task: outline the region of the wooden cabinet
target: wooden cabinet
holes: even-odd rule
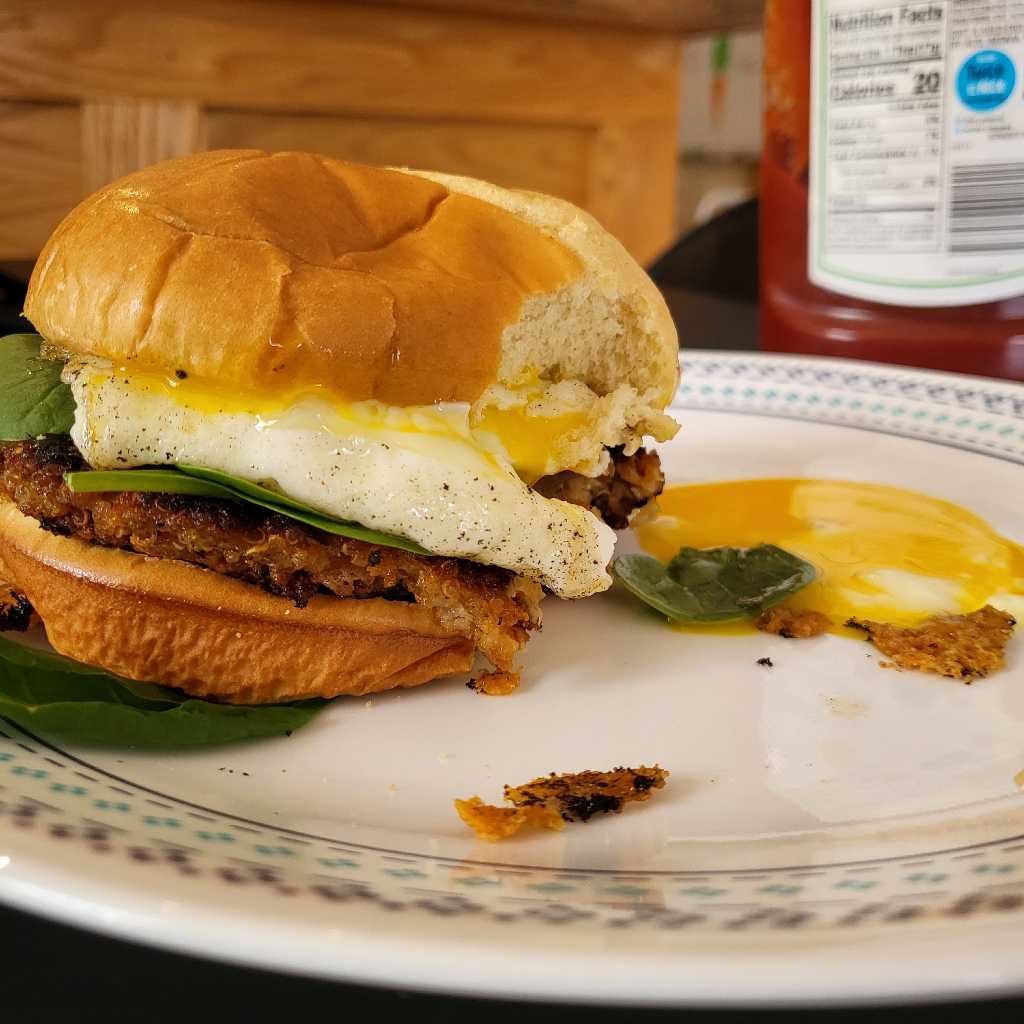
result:
[[[557,193],[591,210],[640,260],[649,260],[672,239],[680,36],[700,16],[708,24],[751,20],[757,3],[653,0],[645,15],[644,0],[579,0],[575,3],[406,0],[371,4],[273,0],[46,0],[0,0],[0,260],[32,259],[62,215],[91,189],[147,163],[209,147],[306,148],[358,161],[426,167],[487,178],[504,185]]]

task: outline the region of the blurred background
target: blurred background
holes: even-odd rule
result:
[[[144,3],[0,0],[0,329],[17,330],[22,288],[38,251],[64,214],[95,187],[152,162],[206,148],[239,147],[310,150],[357,161],[433,168],[566,197],[594,214],[649,268],[685,233],[754,195],[760,142],[761,0],[399,0],[352,3],[274,0],[181,0]],[[756,241],[750,234],[723,290],[752,299],[756,290]],[[659,270],[676,303],[687,300],[689,279],[670,259]],[[702,257],[693,268],[708,278]]]
[[[827,75],[812,98],[810,38],[826,39],[823,18],[812,31],[811,0],[147,0],[0,0],[0,331],[17,330],[24,287],[36,255],[61,216],[95,188],[149,163],[209,148],[307,149],[360,162],[428,167],[564,197],[591,211],[650,272],[668,299],[686,348],[750,348],[866,359],[1024,380],[1024,221],[1019,100],[982,106],[954,91],[963,54],[934,58],[931,93],[913,92],[913,68],[884,34],[870,43],[896,52],[885,73],[895,95],[850,120],[840,100],[833,111]],[[873,87],[876,65],[852,66],[842,54],[828,66],[856,89]],[[816,132],[829,170],[816,179],[808,161]],[[954,160],[942,147],[953,138],[984,140]],[[889,159],[893,117],[901,117],[900,160]],[[927,245],[910,232],[915,217],[931,224]],[[815,216],[837,223],[813,236],[807,229]],[[968,4],[955,16],[978,21]],[[906,46],[922,44],[911,26]],[[825,114],[810,122],[815,102]],[[999,18],[1017,17],[1003,4]]]

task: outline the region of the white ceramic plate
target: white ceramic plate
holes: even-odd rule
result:
[[[866,645],[830,636],[796,645],[776,637],[680,636],[613,591],[579,604],[549,603],[544,631],[528,647],[523,687],[512,699],[479,698],[457,679],[368,701],[343,699],[293,738],[194,753],[159,755],[61,748],[0,722],[0,898],[12,904],[109,933],[224,959],[337,978],[466,993],[630,1003],[814,1003],[996,994],[1024,987],[1024,802],[1012,779],[1024,765],[1024,636],[1013,638],[1006,672],[970,688],[934,677],[880,672]],[[1020,541],[1024,476],[1024,389],[1017,385],[835,361],[690,352],[677,408],[684,430],[661,454],[671,481],[761,476],[834,477],[897,484],[958,501]],[[501,787],[544,773],[656,761],[673,770],[671,784],[654,800],[625,814],[494,846],[476,842],[452,812],[456,795],[499,799]],[[767,654],[776,662],[770,674],[754,662]]]

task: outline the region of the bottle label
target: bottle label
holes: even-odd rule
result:
[[[895,4],[892,0],[813,0],[811,138],[809,201],[808,274],[812,282],[834,292],[878,302],[908,306],[954,306],[982,303],[1024,294],[1024,0],[928,0]]]

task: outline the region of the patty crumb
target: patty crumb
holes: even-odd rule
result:
[[[553,773],[517,787],[504,786],[504,798],[513,807],[500,807],[486,804],[477,796],[454,802],[460,818],[482,839],[495,841],[512,836],[528,825],[559,831],[567,822],[588,820],[598,813],[620,813],[626,803],[648,800],[656,789],[663,788],[670,772],[656,766],[634,768],[619,767],[609,771],[591,771],[560,775]]]
[[[881,665],[929,672],[971,683],[976,678],[983,678],[1004,665],[1004,649],[1017,622],[1012,616],[989,605],[968,614],[935,616],[916,627],[903,627],[866,620],[850,619],[845,625],[866,632],[870,641],[892,660]]]
[[[773,660],[769,657],[764,657],[757,659],[756,664],[760,666],[770,668],[774,667]]]
[[[479,694],[498,696],[508,695],[517,690],[520,684],[520,673],[514,672],[491,671],[482,674],[476,679],[471,679],[465,686]]]
[[[533,489],[545,497],[565,501],[588,509],[614,529],[625,529],[632,520],[634,512],[649,505],[663,490],[665,479],[657,453],[640,448],[631,455],[625,455],[622,446],[609,449],[609,466],[599,477],[586,477],[571,471],[563,471],[534,482]]]
[[[31,623],[33,608],[26,597],[8,584],[0,581],[0,632],[9,631],[24,631],[28,629]]]
[[[830,619],[820,612],[809,610],[794,610],[783,605],[762,611],[753,622],[758,630],[778,635],[787,639],[801,639],[817,636],[827,631],[832,624]]]
[[[475,796],[468,799],[455,801],[456,811],[465,824],[472,828],[479,838],[493,842],[513,836],[526,826],[559,830],[564,827],[564,822],[557,812],[542,806],[519,808],[507,808],[484,804],[480,797]]]

